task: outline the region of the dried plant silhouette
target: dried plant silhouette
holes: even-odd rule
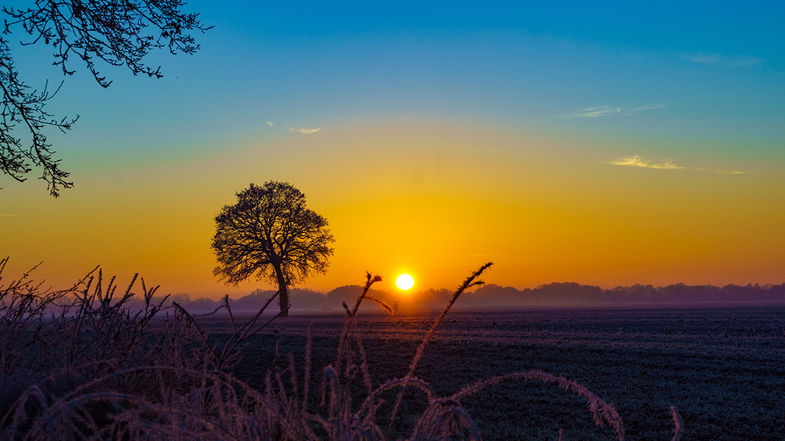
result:
[[[260,319],[275,295],[253,317],[239,324],[227,299],[222,303],[233,331],[227,339],[211,339],[199,321],[203,319],[160,297],[135,276],[122,292],[112,277],[107,283],[98,267],[72,287],[61,291],[46,290],[32,280],[29,272],[5,284],[2,278],[8,259],[0,261],[0,419],[0,439],[7,440],[247,440],[389,440],[395,437],[383,428],[384,419],[395,420],[379,412],[387,393],[405,390],[423,395],[428,406],[416,416],[407,440],[481,440],[480,429],[461,403],[477,393],[500,382],[525,380],[554,385],[585,400],[597,426],[610,427],[614,438],[624,440],[624,426],[617,410],[585,387],[566,378],[540,371],[517,372],[473,383],[446,397],[439,397],[427,382],[413,375],[420,357],[446,314],[466,289],[478,283],[476,279],[490,264],[485,265],[468,277],[425,335],[406,376],[376,384],[370,375],[366,353],[354,320],[371,286],[382,278],[368,274],[364,290],[348,313],[338,344],[335,362],[324,367],[316,401],[312,372],[313,330],[309,328],[301,367],[292,355],[284,367],[274,361],[264,376],[263,388],[255,389],[231,375],[230,369],[239,359],[248,337],[270,323]],[[683,424],[675,407],[670,407],[674,428],[673,441],[681,439]],[[141,299],[135,299],[134,288],[140,284]],[[564,439],[564,430],[559,430],[558,439]]]
[[[181,53],[192,54],[200,48],[191,32],[203,32],[210,28],[201,23],[198,14],[185,12],[183,0],[142,0],[108,1],[50,0],[34,2],[29,8],[4,7],[5,19],[4,37],[0,37],[0,86],[2,93],[0,132],[0,171],[18,181],[24,181],[35,166],[40,168],[51,195],[58,196],[61,190],[72,187],[68,172],[63,170],[47,137],[47,130],[52,129],[64,132],[70,130],[78,117],[55,116],[46,110],[46,105],[57,93],[59,86],[51,91],[46,84],[40,90],[29,86],[21,77],[15,66],[8,35],[20,31],[28,37],[21,42],[25,45],[43,44],[53,48],[54,64],[60,67],[64,75],[73,75],[76,71],[72,64],[82,64],[101,87],[107,88],[112,82],[98,70],[100,65],[125,66],[134,74],[157,78],[163,77],[160,67],[147,65],[145,58],[156,49],[164,49],[173,54]]]
[[[288,287],[312,274],[326,271],[328,259],[334,252],[330,244],[334,241],[326,219],[306,207],[305,195],[289,183],[269,181],[260,187],[254,184],[236,194],[237,200],[236,204],[224,206],[215,219],[217,229],[211,244],[219,263],[213,272],[227,282],[235,285],[249,278],[265,279],[277,284],[281,318],[287,316],[290,305]]]
[[[438,316],[418,347],[415,355],[410,365],[407,373],[405,377],[405,387],[413,376],[415,370],[421,359],[427,346],[441,322],[464,291],[472,287],[484,285],[483,281],[477,279],[484,271],[493,265],[489,262],[484,265],[467,277],[451,297],[447,305],[440,315]],[[405,390],[404,386],[397,396],[390,421],[390,427],[394,421],[400,406]]]

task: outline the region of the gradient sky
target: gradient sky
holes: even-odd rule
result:
[[[521,288],[559,280],[611,286],[636,283],[777,283],[785,281],[785,8],[780,2],[658,2],[630,7],[630,2],[330,2],[222,2],[192,1],[189,6],[216,28],[199,38],[203,49],[194,56],[155,56],[167,77],[161,80],[134,78],[123,70],[105,68],[115,84],[103,91],[84,73],[68,78],[49,110],[81,116],[72,133],[51,136],[77,186],[58,199],[50,199],[39,180],[18,184],[0,176],[0,255],[10,255],[17,271],[44,260],[39,274],[58,287],[98,264],[125,278],[136,271],[168,292],[216,296],[270,285],[256,282],[228,289],[211,276],[213,216],[249,183],[284,179],[304,191],[311,207],[329,219],[337,241],[329,273],[311,278],[303,286],[321,290],[361,282],[365,269],[382,274],[390,288],[398,272],[411,271],[421,288],[452,287],[486,259],[497,263],[486,281]],[[32,85],[60,77],[45,48],[17,48],[17,64]]]

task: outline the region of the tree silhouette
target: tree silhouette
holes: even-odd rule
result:
[[[2,12],[7,16],[3,34],[8,35],[19,28],[29,38],[21,44],[42,44],[54,47],[54,65],[59,66],[65,76],[77,72],[72,67],[73,58],[84,65],[101,87],[108,87],[112,82],[99,72],[99,65],[126,66],[135,75],[140,74],[155,78],[163,77],[159,66],[149,66],[143,60],[152,50],[165,48],[172,54],[181,53],[192,54],[200,48],[190,32],[210,29],[201,23],[198,14],[183,12],[183,0],[49,0],[35,2],[31,7],[24,9],[4,7]],[[51,195],[58,196],[61,189],[73,187],[68,172],[62,170],[46,134],[47,128],[67,132],[78,117],[56,116],[46,111],[46,103],[55,96],[60,86],[51,91],[45,84],[40,90],[31,87],[23,81],[15,67],[9,41],[4,37],[0,37],[0,90],[2,97],[0,104],[0,171],[18,181],[24,181],[35,166],[42,169],[41,179],[46,181]]]
[[[237,202],[232,205],[226,205],[216,217],[216,232],[213,238],[212,247],[216,254],[218,264],[213,273],[228,283],[235,285],[253,276],[260,280],[265,279],[277,284],[279,288],[280,316],[287,316],[289,306],[288,287],[314,273],[325,272],[333,250],[330,246],[334,239],[329,230],[327,220],[306,207],[305,194],[288,183],[269,181],[262,186],[252,184],[237,194]]]

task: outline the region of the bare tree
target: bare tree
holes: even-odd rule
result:
[[[260,280],[265,279],[277,284],[279,288],[280,316],[287,316],[289,306],[288,287],[314,273],[325,272],[333,250],[330,246],[334,239],[328,228],[328,220],[306,207],[305,194],[288,183],[269,181],[262,186],[252,185],[237,194],[237,203],[223,207],[215,219],[217,228],[211,245],[216,254],[218,265],[213,272],[227,282],[235,285],[253,276]]]
[[[190,32],[196,31],[203,32],[210,28],[201,23],[198,14],[185,12],[183,0],[38,0],[30,7],[23,10],[4,6],[5,20],[4,35],[8,35],[18,28],[29,37],[22,44],[42,44],[54,47],[54,64],[60,67],[64,75],[73,75],[76,71],[72,66],[74,58],[88,70],[101,87],[108,87],[112,82],[99,72],[99,65],[125,66],[135,75],[140,74],[155,78],[163,77],[159,66],[148,66],[144,60],[151,51],[164,48],[173,54],[181,53],[192,54],[200,48]],[[62,169],[46,133],[47,128],[67,132],[78,117],[55,116],[46,111],[45,105],[60,89],[49,90],[46,84],[42,89],[32,88],[22,80],[15,66],[9,42],[5,37],[0,37],[0,87],[2,94],[0,105],[0,171],[18,181],[24,181],[35,166],[42,169],[41,179],[45,180],[51,195],[58,196],[61,189],[73,187],[68,173]]]

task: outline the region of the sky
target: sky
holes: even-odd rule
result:
[[[560,280],[611,286],[639,283],[785,283],[785,32],[781,25],[785,8],[780,2],[418,2],[235,2],[231,5],[199,0],[187,5],[214,28],[198,37],[202,49],[193,56],[154,54],[148,62],[162,65],[163,80],[134,77],[120,68],[104,68],[114,85],[103,90],[84,71],[67,78],[49,110],[80,117],[73,131],[50,136],[77,186],[54,200],[36,178],[20,185],[0,175],[0,254],[12,256],[12,272],[43,262],[37,273],[54,286],[63,286],[99,264],[108,272],[126,278],[137,272],[166,291],[201,296],[240,295],[271,284],[255,281],[228,288],[211,275],[215,262],[210,246],[216,213],[250,182],[287,181],[304,191],[310,207],[327,218],[337,242],[328,273],[310,278],[300,286],[323,291],[362,281],[366,270],[381,274],[391,289],[396,275],[411,272],[419,288],[453,287],[484,261],[496,262],[485,281],[522,288]],[[62,79],[46,47],[13,44],[18,67],[31,85]]]

